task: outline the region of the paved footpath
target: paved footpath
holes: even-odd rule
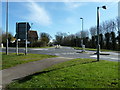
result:
[[[35,74],[33,73],[38,72],[44,70],[44,69],[49,67],[55,64],[66,61],[73,59],[73,58],[58,57],[54,57],[56,58],[50,58],[37,61],[35,61],[23,64],[17,65],[17,66],[6,69],[0,71],[1,74],[2,72],[2,84],[3,88],[6,84],[8,84],[17,79],[27,76],[31,74]]]

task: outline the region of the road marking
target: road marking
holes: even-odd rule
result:
[[[72,55],[77,54],[79,53],[55,53],[55,55]]]
[[[66,54],[79,54],[75,52],[76,53],[60,53],[65,55]]]
[[[118,61],[118,58],[110,58],[113,59],[117,59]]]
[[[62,57],[57,57],[59,58],[63,58],[70,59],[74,59],[74,58]]]
[[[97,57],[97,55],[91,55],[93,56],[89,56],[92,57]]]
[[[61,54],[55,53],[55,55],[59,55]]]
[[[47,49],[30,49],[33,50],[49,50]]]
[[[102,56],[99,57],[102,58],[107,58],[111,59],[118,60],[118,58],[114,58]],[[93,55],[89,57],[93,57],[97,58],[97,55]]]

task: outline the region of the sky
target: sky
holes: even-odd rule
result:
[[[27,2],[9,2],[9,24],[8,31],[13,35],[17,34],[16,33],[16,22],[29,22],[30,26],[33,22],[33,24],[31,27],[32,30],[36,30],[38,33],[38,35],[43,32],[50,34],[54,40],[54,38],[56,33],[59,32],[63,32],[69,34],[74,34],[81,31],[81,29],[82,23],[80,19],[81,17],[83,18],[84,26],[84,30],[88,30],[90,27],[95,26],[97,22],[96,18],[97,16],[97,12],[96,8],[99,6],[100,7],[104,5],[108,6],[107,7],[106,11],[101,8],[100,9],[100,22],[102,22],[108,20],[115,19],[118,15],[118,2],[63,2],[65,1],[59,2],[35,2],[35,0],[27,0]],[[6,21],[6,2],[2,2],[2,29],[5,33],[6,27],[5,29]],[[29,2],[30,1],[32,2]]]

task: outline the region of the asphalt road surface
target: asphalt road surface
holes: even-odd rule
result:
[[[28,50],[28,53],[39,54],[41,54],[54,55],[62,57],[73,58],[73,59],[76,58],[90,58],[97,59],[97,55],[93,53],[97,52],[95,51],[86,51],[85,53],[81,53],[81,50],[76,50],[73,48],[69,47],[65,47],[61,46],[59,49],[53,48],[55,47],[49,48],[30,48],[26,49]],[[115,61],[120,61],[119,59],[120,53],[110,52],[103,52],[101,53],[109,54],[111,55],[100,55],[100,60],[104,60]],[[19,53],[24,53],[25,52],[25,48],[19,48]],[[14,52],[15,53],[16,52],[16,48],[9,48],[9,52]],[[2,51],[5,52],[5,48],[3,48]]]

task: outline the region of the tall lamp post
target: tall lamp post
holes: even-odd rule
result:
[[[8,55],[8,0],[7,0],[6,5],[6,55]]]
[[[100,50],[99,39],[99,16],[100,18],[99,13],[99,9],[101,8],[106,9],[106,6],[101,6],[103,7],[97,7],[97,61],[99,61]]]
[[[79,18],[82,20],[82,36],[81,34],[82,38],[81,43],[82,48],[82,52],[84,52],[83,43],[83,18]]]

